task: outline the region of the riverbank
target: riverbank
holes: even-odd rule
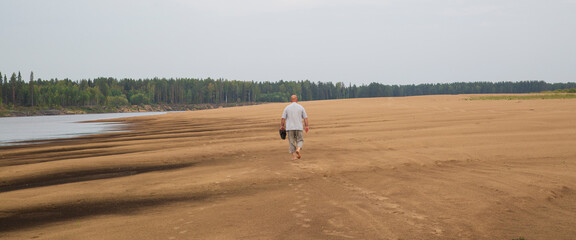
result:
[[[158,112],[181,111],[191,111],[211,109],[242,106],[255,105],[260,103],[224,103],[222,104],[204,104],[182,105],[136,105],[115,107],[105,106],[70,107],[14,107],[6,106],[0,107],[0,117],[11,117],[34,116],[61,115],[86,114],[97,113],[116,113],[139,112]]]
[[[310,132],[305,134],[301,160],[292,161],[286,140],[281,140],[278,133],[282,111],[287,102],[119,119],[113,121],[130,124],[130,131],[87,136],[62,141],[23,146],[0,147],[0,240],[38,239],[81,239],[86,240],[119,239],[426,239],[434,240],[455,239],[574,239],[576,216],[576,147],[576,99],[468,101],[469,96],[449,96],[378,98],[301,102],[310,118]]]

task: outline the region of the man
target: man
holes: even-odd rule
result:
[[[308,118],[305,110],[302,106],[297,103],[298,99],[296,95],[291,95],[291,101],[292,103],[285,108],[282,115],[281,126],[282,131],[285,129],[287,133],[289,144],[289,151],[293,156],[293,160],[301,159],[301,151],[303,144],[303,130],[307,133],[309,130],[308,122]],[[304,120],[304,128],[302,123]]]

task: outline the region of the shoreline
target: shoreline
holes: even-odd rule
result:
[[[0,107],[0,117],[15,117],[38,116],[67,115],[88,114],[113,113],[147,112],[159,112],[182,111],[191,111],[212,109],[233,107],[254,105],[258,105],[262,103],[225,103],[223,104],[203,104],[181,105],[171,105],[167,104],[157,105],[135,105],[116,107],[101,106],[79,107],[60,107],[54,108],[32,107],[22,107],[8,108]]]
[[[99,134],[103,134],[130,131],[130,125],[121,119],[136,117],[141,117],[159,115],[170,113],[179,113],[177,110],[172,112],[136,112],[114,113],[85,114],[67,115],[34,116],[7,118],[0,118],[0,130],[3,134],[0,137],[0,149],[7,146],[36,144],[64,140],[69,140]]]

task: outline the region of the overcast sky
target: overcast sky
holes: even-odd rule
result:
[[[31,70],[37,78],[69,78],[75,80],[103,77],[128,78],[179,77],[202,78],[208,77],[252,81],[304,80],[341,82],[359,84],[378,82],[385,84],[442,83],[447,82],[544,80],[548,82],[576,82],[576,0],[282,0],[0,0],[0,71],[4,74],[21,71],[27,81]]]

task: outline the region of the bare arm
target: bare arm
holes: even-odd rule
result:
[[[305,129],[306,134],[309,130],[309,127],[308,118],[306,118],[304,119]]]
[[[282,118],[281,121],[281,128],[279,129],[283,129],[281,130],[285,129],[286,125],[286,119]]]

